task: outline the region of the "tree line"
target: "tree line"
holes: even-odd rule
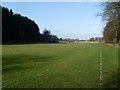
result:
[[[118,43],[120,40],[120,2],[106,2],[101,4],[103,8],[103,12],[101,14],[102,18],[105,22],[106,24],[103,31],[103,37],[105,42],[108,43]]]
[[[44,30],[43,34],[40,33],[38,25],[32,20],[27,17],[21,15],[16,13],[13,13],[12,9],[9,10],[8,8],[0,6],[1,9],[2,7],[2,43],[31,43],[42,42],[53,43],[57,43],[58,41],[58,37],[55,35],[51,35],[50,31],[46,29]]]

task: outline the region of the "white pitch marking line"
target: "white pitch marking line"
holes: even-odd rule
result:
[[[100,49],[100,64],[99,68],[100,72],[100,87],[102,87],[102,82],[103,80],[102,75],[103,77],[102,72],[102,49]]]

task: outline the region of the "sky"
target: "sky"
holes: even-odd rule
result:
[[[41,34],[45,28],[49,29],[50,30],[52,34],[56,35],[60,38],[64,38],[81,39],[88,39],[92,37],[101,37],[102,35],[103,27],[101,17],[97,16],[97,14],[101,12],[101,8],[98,6],[100,5],[99,2],[2,2],[2,6],[7,7],[10,9],[12,9],[14,13],[18,13],[22,15],[22,16],[26,16],[32,20],[34,20],[37,24],[39,26],[40,32]]]

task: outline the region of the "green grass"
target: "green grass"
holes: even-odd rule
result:
[[[117,48],[114,47],[109,45],[102,44],[96,43],[97,44],[91,43],[82,43],[80,44],[34,44],[14,45],[3,45],[2,47],[2,51],[3,71],[3,88],[99,88],[99,64],[100,48],[102,48],[103,54],[103,87],[108,87],[106,86],[111,85],[111,87],[117,87],[116,82],[117,84],[116,77],[112,77],[112,79],[108,79],[111,78],[112,72],[117,72],[117,66],[118,62],[117,53],[118,53]]]

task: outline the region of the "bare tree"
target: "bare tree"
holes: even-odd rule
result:
[[[105,42],[112,42],[110,43],[114,42],[118,42],[120,39],[120,31],[119,24],[120,18],[119,20],[120,14],[120,2],[106,2],[101,4],[103,8],[103,12],[101,14],[103,20],[106,21],[106,25],[104,29],[103,34]]]

